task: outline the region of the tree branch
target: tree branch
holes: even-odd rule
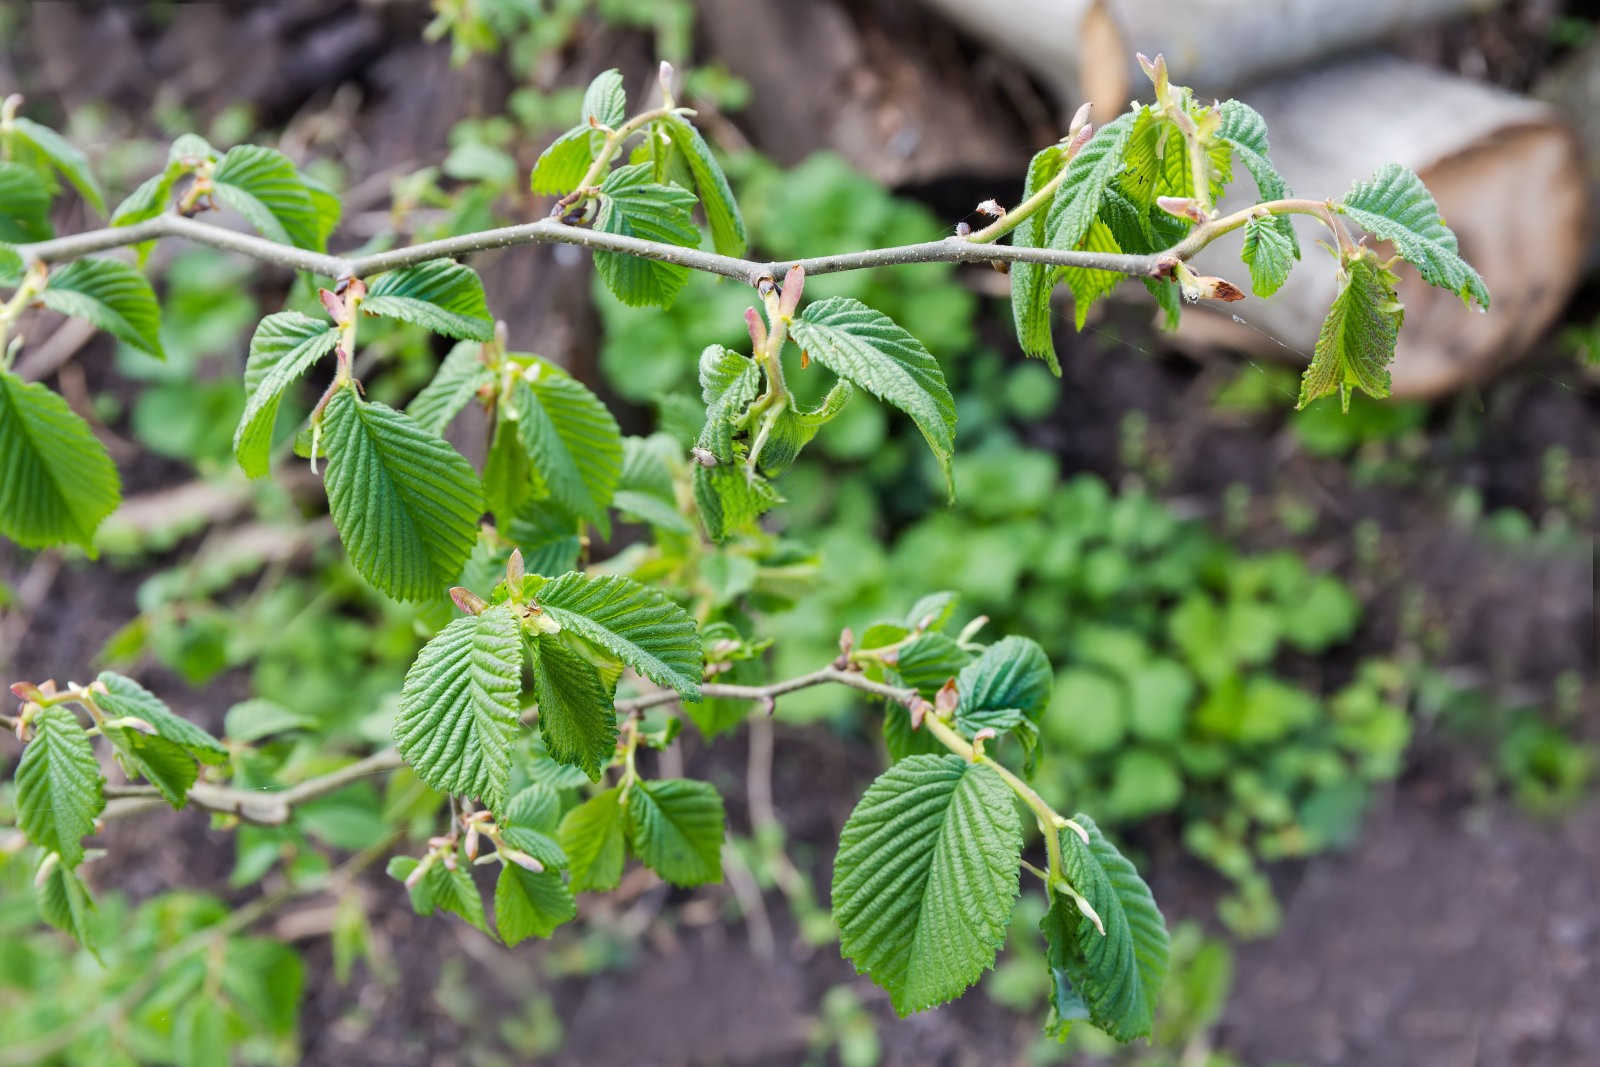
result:
[[[14,247],[25,262],[60,263],[103,251],[171,236],[244,256],[258,261],[331,278],[360,277],[486,250],[532,244],[567,244],[594,250],[611,251],[670,263],[754,285],[766,277],[780,278],[796,264],[812,275],[916,263],[1016,261],[1105,270],[1132,276],[1159,275],[1170,267],[1170,254],[1132,255],[981,244],[958,236],[935,241],[801,259],[764,262],[573,226],[552,218],[431,241],[379,253],[349,258],[309,251],[176,214],[169,214],[128,226],[105,228]]]

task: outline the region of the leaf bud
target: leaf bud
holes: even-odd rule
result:
[[[524,558],[520,549],[515,547],[509,556],[506,567],[506,577],[509,584],[515,586],[520,584],[526,573]]]
[[[534,873],[542,873],[546,868],[540,861],[528,854],[517,849],[501,846],[498,851],[504,859]]]
[[[469,589],[459,586],[451,587],[449,592],[452,600],[461,611],[470,615],[480,615],[489,605],[483,599]]]
[[[935,697],[935,708],[941,718],[946,718],[953,714],[959,705],[960,701],[960,695],[955,678],[950,678],[940,687]]]
[[[1070,140],[1076,137],[1082,129],[1088,125],[1092,110],[1092,101],[1086,101],[1077,109],[1068,127],[1068,139]]]
[[[766,326],[756,308],[750,307],[745,310],[745,317],[754,352],[760,352],[765,348],[768,336]]]
[[[779,307],[779,314],[785,320],[791,319],[798,307],[804,287],[805,277],[804,269],[797,263],[786,274],[781,289],[781,299]]]

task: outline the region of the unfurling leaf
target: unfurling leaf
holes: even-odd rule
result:
[[[1050,310],[1050,296],[1057,270],[1042,264],[1018,262],[1011,264],[1010,275],[1013,316],[1019,343],[1025,354],[1045,360],[1054,374],[1060,376],[1060,366],[1054,348]],[[1065,164],[1065,155],[1060,145],[1053,145],[1034,155],[1028,170],[1022,199],[1027,200],[1055,178]],[[1050,208],[1046,206],[1023,220],[1012,232],[1011,243],[1018,247],[1040,247],[1045,244],[1046,220]]]
[[[1266,201],[1282,199],[1292,196],[1291,189],[1270,161],[1268,132],[1264,119],[1253,109],[1237,100],[1227,100],[1220,105],[1221,125],[1216,135],[1219,141],[1229,146],[1253,177],[1261,200]],[[1300,247],[1291,220],[1283,216],[1276,216],[1260,225],[1278,234],[1279,244],[1287,243],[1292,259],[1300,259]],[[1258,295],[1267,296],[1257,288]]]
[[[1250,270],[1253,291],[1259,297],[1268,298],[1286,281],[1292,267],[1296,249],[1292,242],[1275,223],[1281,221],[1268,216],[1258,216],[1250,219],[1246,225],[1241,257]]]
[[[722,255],[742,257],[748,249],[748,237],[744,221],[725,174],[704,138],[697,129],[684,119],[673,115],[663,123],[674,144],[686,160],[709,225],[715,250]]]
[[[988,647],[980,656],[962,669],[958,679],[960,703],[955,712],[957,724],[970,735],[981,729],[1009,730],[1026,720],[1036,721],[1049,701],[1053,677],[1048,659],[1038,643],[1028,638],[1009,636]],[[919,641],[943,635],[925,635]]]
[[[481,389],[493,383],[493,374],[481,359],[482,345],[476,342],[462,341],[452,348],[431,380],[406,408],[406,413],[428,432],[440,434]]]
[[[1356,386],[1377,399],[1388,396],[1390,380],[1388,366],[1393,357],[1404,310],[1395,292],[1396,276],[1380,264],[1373,250],[1361,250],[1341,263],[1341,288],[1319,333],[1311,363],[1303,375],[1297,408],[1302,408],[1322,396],[1338,390],[1344,410],[1348,410],[1351,389]]]

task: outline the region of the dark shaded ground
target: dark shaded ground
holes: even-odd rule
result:
[[[1217,1040],[1248,1062],[1368,1065],[1579,1065],[1600,1062],[1600,805],[1592,800],[1560,824],[1538,823],[1480,789],[1476,755],[1457,742],[1424,733],[1404,778],[1375,809],[1359,847],[1275,872],[1286,915],[1282,934],[1239,951],[1237,987]],[[1479,431],[1463,445],[1448,405],[1429,422],[1415,480],[1394,487],[1353,485],[1345,464],[1307,457],[1273,416],[1239,420],[1214,416],[1205,398],[1236,367],[1164,357],[1149,332],[1120,321],[1067,343],[1062,405],[1034,442],[1060,454],[1063,468],[1123,477],[1117,429],[1130,410],[1147,415],[1152,451],[1172,468],[1164,493],[1184,509],[1216,520],[1225,487],[1243,482],[1264,502],[1290,490],[1313,500],[1321,519],[1296,545],[1316,564],[1351,577],[1370,605],[1360,650],[1393,650],[1416,594],[1447,636],[1441,658],[1504,692],[1546,698],[1558,673],[1578,669],[1588,680],[1585,731],[1597,732],[1593,552],[1519,553],[1447,519],[1445,490],[1476,485],[1489,507],[1513,506],[1538,516],[1540,458],[1552,444],[1567,447],[1592,492],[1600,480],[1600,396],[1552,346],[1464,404]],[[765,895],[779,947],[774,959],[758,958],[726,887],[674,892],[645,876],[585,905],[585,918],[544,945],[501,951],[458,923],[412,916],[393,886],[376,873],[362,884],[388,965],[337,986],[325,937],[304,940],[311,980],[301,1022],[308,1064],[476,1063],[501,1040],[488,1020],[521,1014],[534,996],[548,993],[567,1036],[557,1062],[785,1063],[803,1060],[820,996],[830,985],[849,981],[879,1018],[887,1064],[1018,1062],[1036,1032],[1037,1019],[1016,1019],[977,994],[942,1010],[895,1022],[884,999],[829,947],[800,947],[780,895]],[[230,15],[198,4],[180,30],[153,30],[124,9],[42,3],[38,57],[13,72],[40,97],[75,103],[109,96],[135,116],[148,100],[128,85],[150,74],[198,105],[248,94],[273,124],[332,106],[333,86],[354,78],[362,99],[342,113],[358,174],[436,157],[453,120],[497,105],[506,80],[482,66],[457,75],[418,41],[416,10],[278,1]],[[772,792],[799,861],[823,891],[836,830],[877,765],[868,744],[819,730],[779,730]],[[87,656],[133,613],[138,574],[68,565],[48,585],[51,610],[36,613],[8,656],[15,677],[85,675]],[[221,888],[231,863],[231,838],[193,815],[160,814],[107,835],[112,853],[139,857],[98,874],[138,897],[177,886]],[[950,34],[892,11],[848,47],[849,17],[827,4],[828,61],[842,69],[893,44],[907,55],[948,56]],[[1157,834],[1147,840],[1152,886],[1173,917],[1211,918],[1218,883]],[[742,784],[747,743],[741,736],[707,747],[686,739],[685,768],[722,786],[736,833],[749,830]],[[637,36],[604,31],[564,58],[572,81],[614,62],[646,64],[648,48]],[[583,367],[594,323],[547,314],[554,297],[526,302],[526,324]],[[214,727],[240,686],[237,677],[189,695],[174,677],[145,678],[184,712]],[[1379,566],[1357,573],[1349,535],[1364,518],[1383,531]],[[454,1008],[441,979],[458,962],[480,1005],[472,1017]],[[979,177],[921,189],[951,213],[985,182]],[[183,476],[162,463],[123,468],[131,494]],[[117,388],[102,341],[81,358],[91,387]],[[279,920],[283,932],[315,932],[327,902],[311,901]],[[514,290],[536,293],[555,265],[529,255]],[[1024,98],[990,67],[964,92]],[[851,91],[882,104],[900,86],[921,84],[915,75]],[[627,967],[565,978],[577,959],[628,961]],[[1255,544],[1282,542],[1286,536],[1263,516],[1246,534]],[[0,573],[15,584],[30,562],[0,547]],[[1509,82],[1526,77],[1530,59],[1493,57]],[[212,41],[234,43],[194,62]],[[563,291],[586,292],[581,271]],[[1592,293],[1572,314],[1592,315]]]

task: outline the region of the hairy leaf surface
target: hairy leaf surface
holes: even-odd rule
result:
[[[961,669],[957,685],[961,700],[956,711],[957,724],[970,735],[983,728],[991,727],[998,731],[1009,730],[1025,720],[1037,720],[1050,698],[1053,676],[1048,658],[1037,642],[1029,638],[1008,636],[985,649],[979,657]]]
[[[1250,219],[1245,228],[1245,237],[1240,256],[1251,273],[1253,293],[1262,298],[1269,297],[1278,290],[1287,279],[1297,254],[1296,246],[1276,223],[1283,220],[1259,216]]]
[[[1441,218],[1436,201],[1417,175],[1398,164],[1388,164],[1368,181],[1356,183],[1336,208],[1375,237],[1391,242],[1402,257],[1415,266],[1426,283],[1455,292],[1465,302],[1487,309],[1491,298],[1482,277],[1460,256],[1456,237]]]
[[[530,642],[535,694],[539,708],[539,725],[549,756],[558,762],[579,767],[594,781],[598,781],[615,752],[618,730],[612,701],[594,666],[550,635]]]
[[[148,723],[158,736],[181,746],[194,758],[211,765],[224,763],[228,758],[228,749],[204,728],[177,715],[161,700],[133,679],[112,671],[104,671],[97,679],[105,690],[95,695],[95,703],[111,717],[133,717]]]
[[[1059,376],[1060,366],[1054,347],[1050,307],[1050,296],[1057,270],[1042,264],[1015,262],[1010,265],[1011,294],[1013,317],[1020,346],[1027,355],[1045,360],[1053,373]],[[1066,162],[1061,145],[1052,145],[1034,155],[1028,169],[1023,196],[1025,202],[1057,176]],[[1026,218],[1012,231],[1011,242],[1016,247],[1044,247],[1049,204]]]
[[[1341,272],[1341,288],[1321,328],[1311,362],[1303,376],[1297,408],[1302,408],[1320,397],[1338,390],[1343,408],[1348,411],[1351,388],[1360,388],[1377,399],[1389,395],[1390,375],[1387,367],[1393,358],[1404,311],[1395,291],[1396,276],[1381,265],[1372,251],[1366,249],[1343,264]]]
[[[1290,188],[1270,161],[1268,132],[1265,121],[1259,113],[1240,101],[1231,99],[1220,104],[1221,125],[1216,136],[1229,147],[1250,173],[1263,201],[1288,198],[1292,195]],[[1260,227],[1276,233],[1280,245],[1287,244],[1292,259],[1299,259],[1301,255],[1298,239],[1290,219],[1283,216],[1276,216],[1262,223]],[[1268,296],[1257,288],[1257,295]]]

